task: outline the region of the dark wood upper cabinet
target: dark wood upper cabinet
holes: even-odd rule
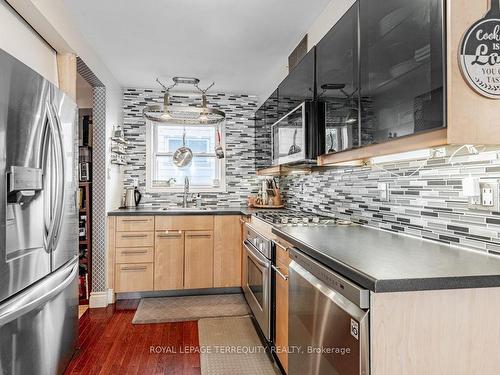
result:
[[[317,53],[316,57],[317,99],[324,107],[325,119],[325,149],[327,153],[337,152],[350,149],[359,146],[359,69],[358,46],[358,4],[356,2],[325,36],[318,44],[316,48]]]
[[[444,67],[445,61],[443,53],[443,0],[387,0],[381,1],[359,0],[360,26],[361,128],[361,146],[378,143],[423,131],[444,127]]]

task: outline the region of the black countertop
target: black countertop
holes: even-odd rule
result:
[[[250,216],[256,210],[243,206],[239,206],[235,207],[218,207],[212,208],[208,207],[183,209],[179,207],[174,207],[165,209],[152,207],[148,207],[126,208],[118,209],[108,212],[108,216],[133,216],[150,215],[159,216],[163,215],[166,216],[207,215],[239,215]]]
[[[348,226],[339,225],[322,227],[273,227],[273,233],[286,240],[303,252],[331,269],[374,292],[388,292],[491,287],[500,287],[500,257],[430,241],[358,225]]]

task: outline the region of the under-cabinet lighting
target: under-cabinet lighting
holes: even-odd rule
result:
[[[381,164],[391,162],[401,161],[406,160],[412,160],[427,159],[435,157],[442,157],[446,156],[446,149],[443,147],[441,148],[425,149],[394,154],[388,155],[373,157],[369,160],[373,164]]]

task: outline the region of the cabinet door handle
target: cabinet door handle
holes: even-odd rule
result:
[[[213,236],[210,234],[188,234],[187,237],[196,238],[210,238]]]
[[[131,235],[122,235],[122,238],[144,238],[148,236],[147,234],[141,234],[133,235],[129,234]]]
[[[157,234],[157,237],[162,238],[178,238],[182,236],[181,234]]]
[[[157,233],[157,237],[164,238],[177,238],[182,236],[182,231],[180,230],[173,232],[167,230],[165,233]]]
[[[146,250],[122,250],[121,253],[124,254],[144,254],[148,252],[148,250],[144,249]]]
[[[283,274],[279,269],[279,268],[273,265],[271,265],[272,269],[284,280],[286,281],[288,280],[288,276]]]
[[[151,220],[149,219],[122,219],[123,222],[148,222]]]
[[[147,266],[134,266],[132,267],[121,267],[121,270],[124,271],[142,271],[147,269]]]

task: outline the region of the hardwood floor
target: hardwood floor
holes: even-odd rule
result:
[[[139,300],[119,301],[114,305],[101,309],[91,309],[86,311],[79,322],[79,340],[78,349],[64,374],[170,374],[188,375],[200,374],[200,359],[197,351],[199,347],[197,321],[188,322],[135,325],[131,324]]]

